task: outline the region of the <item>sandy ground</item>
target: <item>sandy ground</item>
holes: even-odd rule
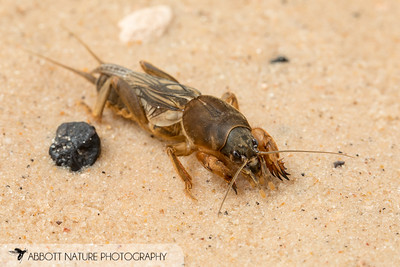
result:
[[[83,244],[175,243],[182,248],[187,266],[221,265],[310,266],[324,264],[331,266],[394,266],[400,264],[400,147],[399,143],[400,117],[400,2],[396,0],[330,1],[171,1],[58,1],[17,1],[3,0],[0,9],[0,204],[0,243],[21,243],[28,248],[40,243]],[[265,200],[242,178],[238,183],[238,195],[230,194],[223,208],[228,213],[218,217],[217,212],[227,186],[223,180],[203,168],[192,155],[181,160],[194,178],[193,194],[198,198],[197,203],[185,195],[182,182],[175,172],[165,151],[165,143],[151,137],[136,125],[106,110],[101,124],[96,122],[77,102],[83,99],[92,108],[97,95],[92,85],[71,73],[28,54],[18,47],[25,47],[44,54],[81,70],[89,70],[97,66],[95,61],[60,25],[66,25],[89,44],[102,59],[140,71],[138,61],[145,59],[169,72],[183,83],[199,89],[205,94],[219,96],[228,90],[237,94],[241,110],[253,126],[263,127],[273,136],[280,149],[306,149],[340,151],[356,156],[352,158],[328,155],[290,153],[283,156],[292,180],[283,182],[272,178],[275,190],[268,189]],[[102,141],[102,153],[95,165],[77,174],[55,166],[47,153],[59,123],[68,121],[89,121],[95,126]],[[172,8],[174,17],[165,34],[146,43],[122,44],[118,38],[118,21],[134,10],[164,3]],[[270,64],[269,60],[280,55],[286,56],[291,62],[284,64]],[[334,169],[333,162],[344,159],[345,165]]]

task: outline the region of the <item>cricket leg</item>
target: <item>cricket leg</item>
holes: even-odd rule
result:
[[[191,192],[192,186],[192,178],[188,172],[185,169],[181,162],[179,161],[178,156],[186,156],[191,154],[194,150],[190,147],[188,146],[186,142],[182,142],[174,145],[171,145],[167,146],[167,153],[169,156],[171,160],[176,171],[179,175],[185,184],[185,191],[192,199],[197,200],[192,194]]]
[[[287,171],[286,173],[286,168],[282,159],[279,159],[279,154],[278,153],[274,154],[270,154],[260,155],[265,162],[266,166],[269,170],[272,175],[282,180],[281,176],[282,177],[289,180]],[[257,139],[258,143],[258,149],[265,152],[272,151],[277,151],[279,150],[275,142],[271,136],[264,130],[260,128],[254,128],[252,131],[253,136]]]
[[[121,113],[122,116],[132,119],[138,123],[142,128],[149,130],[148,125],[148,120],[141,102],[135,91],[128,83],[119,77],[113,76],[102,86],[104,87],[108,81],[110,81],[110,85],[116,92],[130,113],[124,116],[124,113]]]
[[[101,87],[98,93],[96,101],[94,108],[91,112],[95,119],[98,120],[100,123],[103,112],[105,106],[108,98],[111,91],[111,78],[108,78]]]
[[[222,95],[221,99],[234,107],[238,110],[239,110],[239,106],[237,98],[234,93],[228,92],[227,92]]]
[[[197,152],[196,155],[197,158],[204,167],[213,173],[214,173],[221,177],[228,183],[230,183],[231,179],[232,179],[234,174],[232,172],[224,163],[215,156],[204,152]],[[237,187],[235,182],[232,186],[232,187],[236,194],[237,194]]]

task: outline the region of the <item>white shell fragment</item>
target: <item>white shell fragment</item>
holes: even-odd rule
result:
[[[121,29],[119,37],[122,42],[125,43],[141,41],[144,42],[149,40],[154,37],[158,37],[162,35],[165,31],[172,19],[172,11],[170,7],[165,5],[160,5],[152,7],[141,9],[134,12],[124,18],[120,21],[118,25]]]

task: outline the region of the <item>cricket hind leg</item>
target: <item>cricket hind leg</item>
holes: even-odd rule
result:
[[[98,93],[94,109],[91,111],[92,115],[97,119],[95,120],[101,121],[102,114],[106,105],[106,104],[118,114],[128,119],[130,119],[136,122],[143,128],[151,132],[149,128],[149,123],[142,105],[140,99],[132,89],[127,82],[117,76],[109,76],[102,74],[97,80],[96,84]],[[115,104],[111,104],[109,101],[112,90],[118,97],[123,104],[123,108]]]
[[[103,111],[110,94],[112,88],[111,85],[111,78],[104,75],[103,75],[98,78],[96,82],[96,86],[99,87],[95,105],[92,111],[84,102],[83,104],[88,107],[89,111],[91,111],[92,114],[95,119],[100,122],[102,117]]]
[[[138,123],[143,129],[149,130],[149,122],[148,120],[142,104],[139,97],[129,84],[121,78],[117,76],[112,76],[104,83],[103,87],[107,85],[107,81],[110,81],[110,88],[114,89],[117,94],[122,102],[125,106],[129,113],[123,112],[125,110],[116,110],[118,114],[122,115],[126,118],[131,119]],[[100,100],[103,101],[103,99]]]
[[[95,108],[93,114],[100,117],[108,97],[113,88],[129,111],[132,117],[131,118],[137,122],[141,127],[158,136],[166,138],[169,137],[173,138],[173,135],[180,133],[180,128],[175,125],[169,128],[154,128],[150,127],[142,105],[139,98],[128,84],[122,79],[116,76],[112,76],[105,80],[105,81],[101,86]],[[182,165],[177,156],[186,156],[191,154],[194,150],[185,143],[187,142],[182,142],[177,144],[168,146],[167,149],[167,153],[171,160],[175,169],[185,184],[185,191],[192,199],[196,200],[196,198],[192,195],[191,190],[193,186],[192,183],[192,178]]]
[[[230,183],[234,175],[234,173],[232,173],[231,169],[227,167],[224,163],[215,156],[204,152],[198,152],[197,151],[196,156],[199,161],[205,168],[213,173],[214,173],[221,177],[228,183]],[[235,192],[237,195],[237,188],[236,183],[233,183],[232,188]]]
[[[272,175],[276,177],[282,181],[282,177],[289,181],[289,174],[290,173],[286,172],[286,168],[282,159],[279,159],[279,153],[269,154],[259,155],[265,162],[266,166]],[[277,151],[279,150],[275,142],[271,136],[267,132],[261,128],[254,128],[252,131],[253,136],[257,139],[258,143],[258,149],[265,152],[272,151]]]

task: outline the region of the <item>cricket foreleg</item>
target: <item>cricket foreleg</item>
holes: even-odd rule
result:
[[[286,168],[282,159],[279,159],[279,154],[278,153],[274,154],[269,154],[261,155],[265,162],[266,166],[269,170],[272,175],[282,180],[281,176],[282,177],[288,180],[289,173],[286,172]],[[265,152],[272,151],[279,151],[277,145],[271,136],[264,130],[260,128],[254,128],[252,131],[253,136],[257,139],[258,143],[258,149]]]
[[[205,168],[223,178],[226,182],[230,182],[234,174],[232,172],[223,162],[213,155],[208,154],[204,152],[197,152],[197,155],[196,153],[197,158],[200,162]],[[232,187],[236,194],[237,194],[237,189],[236,184],[235,182],[232,186]]]

